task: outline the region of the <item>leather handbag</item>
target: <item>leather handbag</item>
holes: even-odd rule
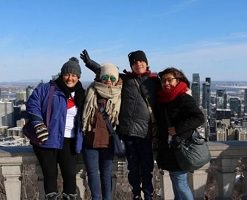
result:
[[[199,132],[196,129],[192,134],[192,136],[187,139],[181,138],[183,137],[176,136],[174,141],[173,137],[172,137],[170,142],[168,139],[168,142],[174,150],[176,158],[177,161],[179,166],[182,170],[189,171],[193,171],[199,169],[210,161],[211,157],[208,147],[207,143],[207,139],[201,136]],[[170,119],[168,115],[167,110],[165,110],[165,120],[168,126],[172,126]]]
[[[182,170],[189,171],[193,171],[199,169],[210,161],[211,157],[208,147],[207,142],[207,140],[203,137],[195,130],[190,138],[186,139],[181,139],[178,146],[175,149],[175,155],[179,165]]]

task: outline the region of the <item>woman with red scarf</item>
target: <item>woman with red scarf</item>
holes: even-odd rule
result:
[[[204,123],[204,116],[203,114],[196,104],[196,103],[192,96],[190,95],[189,82],[183,72],[177,69],[172,67],[173,68],[168,68],[161,72],[159,74],[161,80],[162,88],[158,94],[160,105],[158,121],[159,127],[159,131],[158,140],[159,142],[157,158],[157,163],[159,168],[169,171],[169,173],[172,183],[174,195],[176,200],[194,200],[193,195],[188,183],[187,176],[187,171],[180,169],[179,165],[174,153],[174,146],[178,145],[176,141],[177,136],[181,137],[185,139],[191,137],[193,132],[196,128]]]

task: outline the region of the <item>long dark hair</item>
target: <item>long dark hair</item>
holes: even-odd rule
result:
[[[168,67],[170,68],[167,68],[164,70],[158,73],[158,74],[160,78],[161,79],[164,74],[173,74],[174,77],[179,80],[184,82],[185,84],[186,82],[187,87],[190,88],[190,83],[189,81],[182,71],[178,69],[173,67]]]

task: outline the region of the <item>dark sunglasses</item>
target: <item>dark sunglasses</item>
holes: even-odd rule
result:
[[[115,82],[116,81],[116,77],[111,75],[112,76],[108,75],[103,75],[102,77],[101,75],[101,80],[106,81],[108,81],[110,79],[111,82]]]

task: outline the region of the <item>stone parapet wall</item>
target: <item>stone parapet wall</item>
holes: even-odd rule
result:
[[[247,142],[209,142],[209,147],[212,157],[212,161],[189,176],[189,181],[194,193],[195,199],[240,199],[239,197],[245,195],[246,187],[246,182],[244,176],[246,175],[247,151]],[[43,182],[43,177],[39,165],[31,147],[0,147],[0,200],[17,200],[22,199],[29,200],[35,200],[44,199]],[[114,159],[114,167],[112,175],[113,179],[113,199],[120,200],[127,200],[132,199],[131,194],[131,188],[128,183],[127,174],[128,173],[126,163],[124,159]],[[166,171],[160,171],[155,164],[154,176],[153,180],[156,194],[155,199],[166,200],[170,200],[174,199],[171,183],[169,177],[169,173]],[[78,189],[77,192],[82,200],[90,199],[90,192],[87,183],[87,177],[82,160],[82,156],[78,156],[78,162],[77,185]],[[62,191],[62,179],[59,175],[58,183],[60,191]]]

